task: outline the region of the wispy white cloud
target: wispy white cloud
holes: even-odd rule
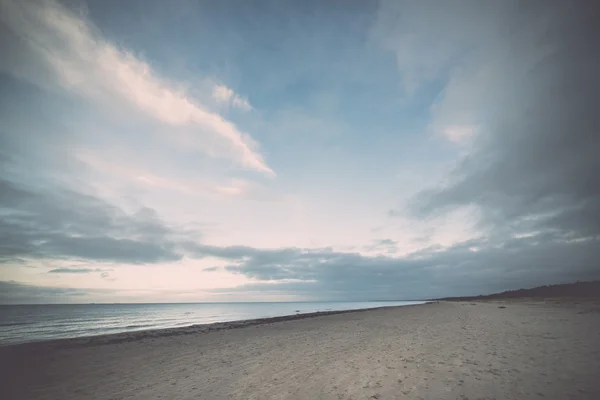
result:
[[[212,98],[220,105],[239,109],[243,111],[250,111],[252,107],[247,99],[247,98],[241,96],[228,87],[224,85],[220,84],[214,84],[212,92]]]
[[[37,60],[50,70],[61,87],[91,99],[125,104],[166,125],[192,128],[198,131],[199,149],[210,155],[228,158],[247,168],[273,176],[274,173],[257,150],[258,145],[249,135],[239,130],[234,124],[215,113],[209,111],[194,99],[188,96],[182,86],[158,76],[149,64],[125,49],[120,48],[104,39],[84,17],[51,0],[21,2],[10,0],[2,0],[2,22],[16,35],[22,39]],[[224,86],[221,96],[225,95],[233,107],[250,108],[249,102]],[[39,77],[27,77],[39,83]],[[215,148],[221,149],[217,154]],[[22,75],[20,71],[14,73]]]
[[[194,197],[204,197],[211,195],[226,197],[238,197],[248,199],[257,199],[267,201],[277,201],[284,200],[285,196],[278,195],[267,188],[257,183],[242,179],[230,179],[223,182],[219,182],[206,178],[183,179],[164,175],[153,170],[121,161],[117,162],[112,162],[91,151],[83,150],[77,150],[76,155],[77,159],[84,165],[89,168],[97,185],[102,185],[102,181],[118,182],[127,187],[137,186],[151,190],[164,191],[171,191],[182,195]]]
[[[477,132],[477,127],[472,125],[466,125],[460,126],[450,126],[445,128],[442,132],[445,137],[452,142],[457,143],[461,143],[473,137]]]

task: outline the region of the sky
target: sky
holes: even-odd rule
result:
[[[503,290],[600,278],[600,95],[599,8],[594,1],[401,1],[324,1],[0,0],[0,303],[372,300],[415,299],[497,292]]]

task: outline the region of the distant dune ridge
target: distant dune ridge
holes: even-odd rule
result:
[[[600,298],[600,281],[594,281],[578,282],[566,284],[546,285],[528,289],[509,290],[504,292],[487,295],[470,296],[441,298],[436,300],[456,301],[505,299],[524,298],[562,298],[566,297],[585,298]]]

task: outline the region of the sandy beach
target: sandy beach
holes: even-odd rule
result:
[[[596,303],[510,301],[469,303],[450,302],[324,315],[289,320],[281,319],[207,326],[0,347],[0,397],[5,400],[48,399],[396,399],[599,399],[600,394],[600,307]]]

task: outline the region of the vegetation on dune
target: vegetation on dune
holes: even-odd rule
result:
[[[590,281],[586,282],[578,282],[566,284],[546,285],[528,289],[524,289],[510,290],[499,293],[484,295],[461,297],[450,297],[438,300],[456,300],[460,301],[477,300],[509,299],[516,298],[548,298],[571,297],[600,297],[600,281]]]

